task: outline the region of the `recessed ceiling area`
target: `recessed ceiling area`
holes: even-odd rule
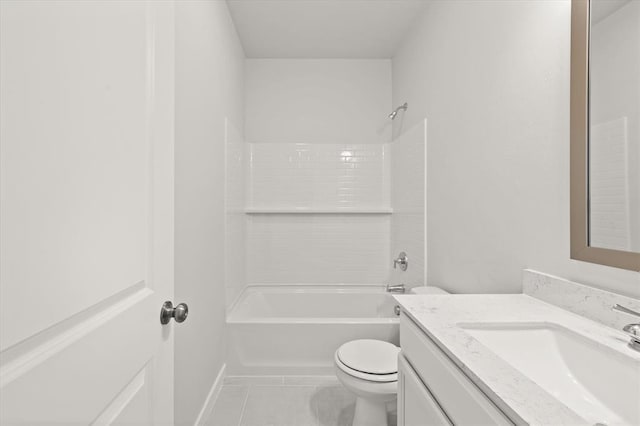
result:
[[[252,58],[391,58],[413,22],[427,4],[426,0],[226,0],[233,18],[247,57]]]

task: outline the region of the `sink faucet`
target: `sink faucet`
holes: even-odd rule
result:
[[[404,293],[406,292],[405,285],[403,284],[397,284],[395,285],[387,284],[386,289],[387,292],[392,293]]]
[[[637,351],[640,351],[640,323],[632,323],[624,326],[622,330],[628,334],[630,338],[629,347]],[[633,310],[618,304],[617,304],[612,307],[612,309],[632,315],[640,318],[640,312]]]

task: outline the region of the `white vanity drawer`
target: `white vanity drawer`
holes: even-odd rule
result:
[[[399,391],[398,398],[398,426],[449,426],[452,424],[424,384],[402,354],[400,354],[398,360],[398,370],[399,374],[398,387]]]
[[[400,322],[400,340],[402,352],[431,392],[450,420],[457,425],[508,425],[513,424],[488,398],[448,357],[412,320],[403,313]]]

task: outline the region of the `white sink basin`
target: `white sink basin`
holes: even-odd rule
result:
[[[570,330],[554,324],[541,322],[539,323],[489,323],[457,324],[467,333],[483,345],[563,403],[581,417],[593,424],[625,424],[636,425],[640,424],[640,361],[600,344]]]

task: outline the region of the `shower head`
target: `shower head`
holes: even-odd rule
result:
[[[401,109],[406,111],[408,107],[408,104],[405,102],[404,104],[398,107],[392,112],[389,115],[389,119],[390,117],[392,121],[393,120],[395,119],[397,115],[399,110],[401,110]]]

